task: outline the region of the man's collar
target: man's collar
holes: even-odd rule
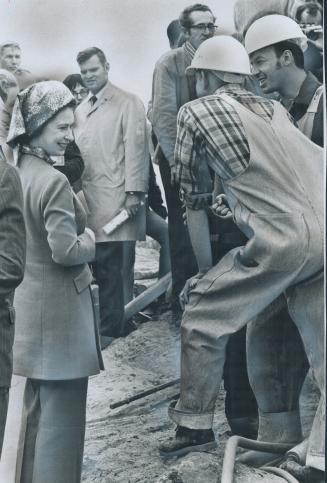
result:
[[[183,48],[186,53],[190,58],[192,60],[195,54],[196,50],[193,46],[189,41],[187,41],[183,44]]]
[[[108,81],[101,90],[94,94],[91,91],[89,94],[88,100],[89,100],[94,96],[96,96],[97,100],[97,102],[104,97],[106,91],[109,85],[109,81]]]
[[[309,71],[308,71],[305,79],[300,88],[299,92],[297,96],[294,100],[293,104],[298,104],[309,105],[311,101],[313,96],[317,89],[321,84],[315,76]]]
[[[238,94],[240,93],[244,93],[249,92],[240,84],[236,84],[228,83],[230,84],[225,84],[217,89],[215,92],[216,94],[220,94],[224,93],[228,94],[229,93],[234,93]]]

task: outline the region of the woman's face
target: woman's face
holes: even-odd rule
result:
[[[78,105],[88,96],[89,92],[85,87],[78,83],[77,83],[73,89],[71,91]]]
[[[67,107],[62,110],[46,124],[38,136],[32,138],[30,144],[35,147],[39,147],[45,150],[46,153],[50,156],[60,156],[64,155],[67,146],[72,140],[73,142],[72,126],[74,122],[74,115],[72,107]]]

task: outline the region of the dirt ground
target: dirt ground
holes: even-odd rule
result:
[[[179,389],[177,385],[117,409],[110,409],[110,404],[155,386],[179,378],[179,361],[180,343],[179,330],[170,323],[170,313],[166,312],[150,321],[141,325],[138,330],[126,337],[115,340],[103,353],[106,370],[99,375],[90,379],[89,390],[83,477],[83,483],[160,483],[164,482],[185,483],[219,483],[225,443],[228,437],[228,427],[224,413],[224,392],[221,390],[217,404],[214,423],[214,431],[219,442],[218,449],[211,453],[193,453],[183,458],[167,462],[162,461],[158,453],[158,445],[174,433],[174,425],[168,420],[167,409],[170,400],[177,394]],[[244,466],[237,464],[235,481],[245,483],[283,482],[281,478],[259,471],[251,470]],[[158,255],[155,249],[139,247],[136,270],[139,276],[144,272],[155,271]]]

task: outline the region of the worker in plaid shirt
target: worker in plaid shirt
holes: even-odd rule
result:
[[[199,266],[199,273],[188,281],[181,296],[181,302],[186,305],[181,328],[182,341],[181,356],[181,383],[179,400],[169,406],[169,416],[177,424],[176,437],[161,446],[160,453],[165,458],[180,456],[192,451],[204,451],[214,448],[216,444],[212,427],[215,404],[221,381],[228,337],[244,326],[284,292],[289,312],[299,331],[322,396],[313,425],[309,441],[306,462],[311,471],[320,477],[324,466],[324,286],[323,282],[324,188],[323,179],[324,167],[323,150],[309,140],[291,122],[287,112],[278,102],[260,98],[244,90],[241,85],[244,75],[250,75],[249,59],[243,46],[232,37],[218,36],[204,42],[199,48],[189,69],[195,69],[197,95],[204,98],[186,104],[179,112],[176,152],[176,160],[187,209],[188,228]],[[248,238],[248,243],[227,253],[217,265],[213,266],[211,254],[207,212],[201,202],[212,190],[205,182],[205,165],[197,165],[199,149],[206,154],[206,163],[221,180],[224,191],[219,200],[226,199],[236,224]],[[262,438],[266,426],[273,426],[270,434],[275,442],[295,444],[301,441],[301,433],[294,440],[288,418],[283,424],[283,414],[276,420],[268,414],[259,413],[260,419],[258,440]],[[224,215],[229,210],[220,202],[218,212]]]

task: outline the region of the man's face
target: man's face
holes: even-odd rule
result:
[[[73,89],[71,91],[78,105],[88,96],[89,92],[85,87],[78,83],[77,83]]]
[[[104,66],[101,62],[98,56],[95,54],[86,61],[80,65],[80,71],[84,85],[88,89],[94,94],[96,94],[104,87],[108,80],[108,76],[109,66],[107,63]]]
[[[206,40],[214,35],[215,31],[214,18],[210,11],[195,11],[190,14],[190,18],[192,25],[189,29],[185,34],[185,36],[187,39],[193,46],[196,49]]]
[[[15,72],[17,70],[21,63],[21,52],[19,48],[15,47],[5,47],[2,52],[0,60],[1,62],[1,68],[5,69],[11,72]]]
[[[278,58],[273,47],[267,47],[250,54],[250,59],[252,67],[252,72],[253,74],[259,82],[260,86],[264,93],[270,93],[275,91],[279,92],[282,85],[285,80],[284,70],[279,59]]]

